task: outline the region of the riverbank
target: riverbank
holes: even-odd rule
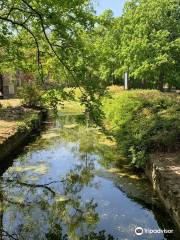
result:
[[[162,93],[158,91],[150,90],[140,90],[124,91],[117,89],[110,90],[110,98],[105,98],[103,102],[103,108],[106,117],[105,120],[106,126],[115,138],[120,149],[121,154],[128,159],[130,165],[137,169],[140,169],[144,171],[151,182],[153,187],[160,197],[162,204],[167,210],[180,230],[180,191],[179,187],[180,181],[180,154],[178,151],[180,144],[180,112],[179,103],[180,99],[178,95],[174,94]]]
[[[26,108],[25,108],[21,105],[19,100],[1,100],[0,103],[1,104],[0,109],[0,161],[12,154],[18,148],[22,145],[24,145],[24,143],[33,131],[38,130],[42,122],[43,116],[44,118],[44,114],[41,110],[37,110]]]
[[[159,196],[164,207],[172,218],[180,230],[180,191],[179,187],[180,179],[180,155],[177,151],[179,144],[179,130],[178,126],[180,125],[179,119],[179,97],[175,95],[164,94],[157,91],[141,91],[143,90],[126,92],[119,88],[115,87],[110,89],[111,98],[104,100],[104,108],[106,116],[105,121],[107,127],[113,134],[123,154],[128,152],[131,156],[129,160],[133,166],[143,168],[144,172],[151,182],[152,186]],[[152,154],[152,152],[163,151],[168,153],[159,154],[161,153]],[[68,104],[68,108],[64,104],[64,110],[65,112],[70,109]],[[81,110],[76,106],[70,104],[71,108],[72,108]],[[134,147],[134,151],[132,151],[132,146]],[[125,148],[127,152],[123,152]],[[117,161],[117,165],[121,164]]]
[[[169,213],[180,230],[180,190],[179,186],[180,182],[180,152],[174,152],[176,153],[171,153],[153,154],[151,157],[150,161],[148,161],[145,171],[153,186],[153,187],[158,194],[162,202]]]

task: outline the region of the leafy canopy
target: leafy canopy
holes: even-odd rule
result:
[[[179,62],[180,56],[180,9],[179,0],[131,0],[126,3],[123,15],[120,19],[119,24],[119,30],[122,30],[121,34],[119,50],[117,56],[121,64],[116,72],[119,76],[125,71],[129,71],[130,78],[136,81],[148,81],[149,87],[158,86],[163,83],[169,83],[176,86],[180,84],[179,74],[180,72],[180,66]]]

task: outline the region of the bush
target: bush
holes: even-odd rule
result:
[[[20,88],[18,90],[18,94],[21,99],[22,99],[22,103],[27,106],[30,107],[34,108],[42,106],[41,105],[41,100],[42,92],[41,87],[36,84],[31,82],[32,83],[27,83]]]
[[[103,109],[105,112],[106,118],[106,122],[112,130],[113,134],[117,140],[121,151],[130,161],[132,165],[138,168],[144,168],[149,157],[149,154],[153,152],[169,152],[177,149],[180,142],[180,104],[179,106],[180,99],[178,96],[165,94],[155,90],[136,90],[128,92],[124,91],[115,97],[103,99]]]
[[[47,86],[38,85],[36,82],[30,82],[32,83],[27,83],[22,86],[22,87],[18,89],[18,94],[21,99],[22,99],[22,103],[26,106],[33,108],[43,108],[52,109],[56,112],[57,112],[58,104],[62,103],[63,100],[73,100],[74,98],[74,94],[73,89],[65,89],[58,87],[51,88]]]

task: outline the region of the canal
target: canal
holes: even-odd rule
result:
[[[162,210],[160,202],[146,178],[141,174],[135,174],[120,155],[116,146],[113,142],[96,129],[91,126],[79,115],[74,115],[66,114],[50,120],[46,125],[40,136],[26,146],[22,153],[14,158],[12,165],[3,170],[0,181],[0,239],[13,239],[28,240],[49,239],[70,240],[121,239],[155,239],[159,240],[166,239],[178,239],[177,233],[171,234],[149,234],[145,233],[139,236],[135,235],[135,230],[138,226],[144,229],[174,229],[173,224],[167,213]]]

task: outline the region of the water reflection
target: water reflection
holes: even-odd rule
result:
[[[108,140],[95,129],[91,127],[87,128],[78,121],[83,119],[73,116],[66,116],[52,123],[47,130],[43,133],[41,137],[27,147],[25,152],[15,160],[13,164],[3,175],[0,182],[0,224],[1,228],[0,239],[29,239],[90,240],[137,239],[134,233],[135,226],[139,226],[150,228],[154,228],[165,227],[164,223],[160,217],[157,223],[156,216],[156,211],[152,212],[153,196],[146,181],[143,183],[137,180],[138,176],[128,175],[128,171],[122,170],[113,171],[110,162],[115,161],[120,158],[113,143]],[[149,201],[149,206],[143,205],[140,200],[146,196]],[[135,201],[133,199],[132,189],[136,191]],[[156,239],[166,239],[161,233]],[[146,239],[152,239],[152,236],[146,236]]]
[[[94,166],[93,161],[86,159],[85,163],[80,165],[76,165],[72,171],[71,169],[61,181],[53,181],[45,184],[37,184],[28,182],[24,182],[24,174],[28,171],[34,171],[37,175],[37,172],[42,173],[42,169],[36,169],[32,167],[19,169],[11,174],[11,176],[7,176],[3,178],[3,186],[1,190],[1,226],[5,225],[4,233],[8,234],[17,239],[29,239],[44,239],[45,235],[49,239],[54,236],[57,235],[55,239],[66,239],[67,235],[71,239],[79,239],[79,236],[83,236],[88,232],[92,232],[99,219],[98,213],[96,211],[97,204],[93,199],[83,202],[82,199],[81,194],[85,186],[96,186],[96,183],[93,183],[94,173],[93,175]],[[61,225],[65,225],[68,235],[62,233],[62,229]],[[3,210],[6,213],[3,220]],[[62,191],[57,191],[59,187]],[[6,224],[8,221],[8,227]]]

